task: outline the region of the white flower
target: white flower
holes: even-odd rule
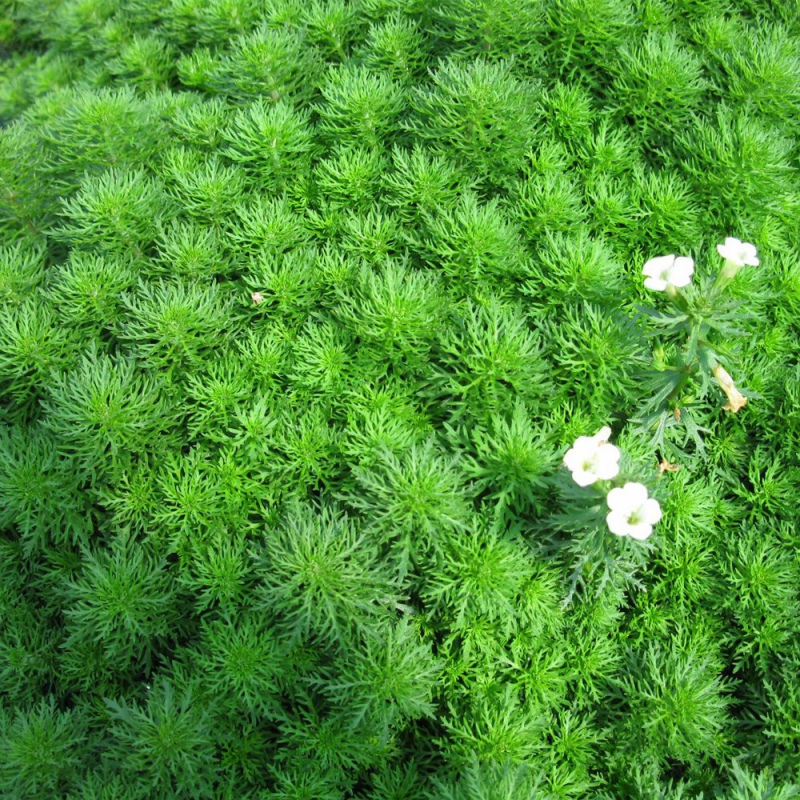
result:
[[[667,255],[650,259],[644,265],[642,273],[646,277],[644,283],[646,288],[656,291],[667,291],[669,287],[678,288],[685,287],[690,283],[694,268],[694,263],[692,258],[684,256]]]
[[[746,265],[755,266],[759,266],[760,262],[756,255],[756,249],[754,245],[750,243],[744,243],[737,239],[732,237],[727,237],[724,244],[716,246],[720,255],[734,267],[740,268]]]
[[[606,518],[608,526],[611,532],[620,536],[629,536],[639,541],[648,538],[652,532],[652,526],[661,519],[662,512],[658,501],[649,497],[645,486],[639,483],[628,482],[624,486],[612,489],[607,496],[607,503],[610,510]]]
[[[580,486],[584,487],[594,483],[599,480],[608,480],[614,478],[619,472],[618,462],[620,458],[620,452],[617,447],[608,443],[611,432],[610,427],[605,426],[593,437],[584,436],[578,437],[573,446],[564,456],[563,463],[571,471],[574,481]]]

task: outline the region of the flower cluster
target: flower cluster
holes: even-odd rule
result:
[[[677,256],[671,254],[652,258],[643,265],[642,273],[645,277],[644,284],[647,289],[673,294],[676,289],[688,286],[694,272],[694,260],[687,256]],[[726,260],[720,274],[719,279],[727,283],[744,265],[759,266],[760,262],[756,255],[755,245],[728,236],[724,243],[717,245],[717,252]]]
[[[579,487],[597,486],[605,490],[608,509],[606,520],[609,529],[613,534],[644,540],[652,534],[653,526],[661,519],[662,513],[658,500],[649,497],[647,488],[639,482],[629,482],[613,487],[608,483],[619,476],[620,450],[610,442],[611,427],[605,426],[593,436],[579,436],[562,460]],[[670,254],[651,258],[645,263],[642,271],[646,288],[665,293],[688,317],[688,324],[694,331],[698,321],[692,317],[692,306],[678,291],[691,283],[695,268],[692,257]],[[725,261],[708,298],[716,297],[720,289],[730,282],[743,266],[759,266],[755,245],[728,236],[724,243],[716,246],[719,254]],[[717,363],[712,344],[697,335],[699,328],[693,335],[699,347],[707,349],[706,362],[712,362],[711,374],[728,399],[725,409],[736,414],[748,401],[737,389],[731,377],[721,364]],[[674,409],[676,419],[680,419],[680,408]]]
[[[679,290],[689,285],[694,273],[694,261],[691,257],[671,254],[649,259],[643,266],[642,273],[645,277],[644,284],[649,290],[665,292],[671,300],[679,299]],[[756,248],[753,244],[728,236],[722,244],[718,244],[716,248],[724,263],[707,298],[711,300],[717,298],[722,290],[744,266],[760,266]],[[716,363],[716,357],[710,344],[691,334],[689,340],[695,339],[707,352],[706,361],[716,365],[711,369],[711,375],[729,400],[723,409],[736,414],[746,403],[747,399],[736,387],[730,375],[721,364]],[[688,325],[694,327],[695,333],[699,333],[701,320],[692,318],[691,305],[681,301],[680,310],[689,314]],[[676,419],[680,419],[680,410],[675,408]]]
[[[605,518],[611,532],[617,535],[643,540],[650,536],[654,526],[661,518],[662,513],[658,501],[648,496],[647,488],[641,483],[627,482],[622,486],[611,488],[606,497],[609,512]],[[580,436],[563,458],[563,463],[570,471],[574,480],[579,486],[584,487],[603,481],[610,481],[619,475],[620,450],[608,441],[611,434],[611,428],[606,426],[593,436]]]

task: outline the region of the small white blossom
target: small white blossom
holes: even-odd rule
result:
[[[659,503],[653,498],[649,498],[646,487],[639,483],[628,482],[624,486],[612,489],[607,496],[607,504],[610,510],[606,518],[608,526],[611,532],[620,536],[629,536],[638,540],[644,540],[650,536],[654,525],[661,519],[662,513]]]
[[[756,255],[756,249],[753,244],[744,242],[732,237],[727,237],[724,244],[718,244],[717,249],[719,253],[725,260],[738,269],[746,265],[755,266],[759,266],[760,262]]]
[[[645,263],[642,272],[645,277],[644,284],[646,288],[656,291],[666,291],[670,288],[679,288],[687,286],[691,281],[694,270],[694,262],[692,258],[684,256],[676,256],[673,254],[664,256],[652,258]]]
[[[575,482],[580,486],[584,487],[592,484],[599,480],[609,480],[615,477],[619,471],[620,450],[608,442],[611,432],[610,427],[605,426],[593,437],[581,436],[574,442],[573,447],[564,455],[563,463],[570,471]]]

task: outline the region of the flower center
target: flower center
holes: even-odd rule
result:
[[[636,525],[640,524],[644,521],[644,517],[642,507],[633,511],[628,517],[628,523],[631,525]]]
[[[592,472],[596,468],[598,459],[598,454],[595,454],[590,457],[584,460],[582,467],[583,471],[588,472]]]

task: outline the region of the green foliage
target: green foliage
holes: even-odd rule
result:
[[[283,609],[281,624],[295,637],[313,636],[346,643],[359,627],[368,630],[373,619],[388,619],[388,614],[398,602],[392,578],[378,560],[378,551],[347,517],[325,508],[318,516],[311,508],[298,507],[265,543],[261,573],[264,583],[261,603],[268,609]]]
[[[469,764],[463,774],[448,781],[437,780],[434,789],[426,796],[434,800],[456,800],[460,798],[471,800],[508,800],[515,797],[525,797],[531,800],[539,800],[548,795],[538,789],[540,782],[531,771],[523,766],[513,767],[509,765],[495,766],[486,766],[476,759]]]
[[[257,619],[249,617],[239,617],[235,623],[231,618],[221,618],[203,625],[201,647],[191,654],[191,660],[186,666],[187,671],[196,671],[203,676],[202,683],[203,689],[213,698],[225,697],[230,711],[238,710],[255,718],[274,717],[277,711],[276,688],[281,681],[282,661],[287,656],[278,649],[274,635]]]
[[[731,33],[742,37],[734,48],[732,41],[720,37],[721,41],[709,41],[709,59],[716,68],[715,74],[720,76],[715,88],[718,92],[729,96],[746,107],[756,109],[766,117],[778,120],[785,124],[788,130],[796,135],[796,111],[799,99],[796,78],[800,66],[794,46],[797,37],[781,22],[760,26],[744,25],[734,17],[730,20]],[[711,27],[713,23],[709,21],[707,30]]]
[[[776,786],[774,780],[768,770],[758,773],[754,773],[745,767],[741,767],[735,759],[732,763],[732,775],[736,783],[728,797],[732,800],[749,800],[759,798],[774,798],[774,800],[789,800],[800,795],[800,787],[792,784],[785,784]]]
[[[37,302],[37,298],[30,296],[20,303],[14,305],[6,303],[0,309],[0,380],[7,403],[4,416],[13,414],[18,406],[25,410],[29,409],[40,390],[41,384],[55,367],[69,362],[75,351],[75,344],[66,330],[58,325],[57,316],[50,302]]]
[[[138,88],[145,89],[166,87],[175,72],[174,60],[175,56],[173,49],[167,44],[155,36],[146,36],[134,35],[128,43],[120,50],[119,55],[106,66],[111,73]]]
[[[51,160],[46,172],[67,184],[73,190],[83,178],[85,172],[96,173],[112,168],[120,170],[143,165],[154,158],[162,144],[163,126],[152,103],[138,98],[131,89],[121,86],[113,89],[104,89],[88,92],[70,88],[46,96],[29,111],[32,120],[40,119],[39,137]],[[126,182],[134,177],[116,172],[117,181]],[[144,177],[134,172],[137,181],[143,181]]]
[[[635,46],[623,46],[619,51],[618,74],[615,96],[619,99],[620,107],[640,121],[646,133],[652,129],[660,135],[667,133],[673,136],[681,130],[692,110],[698,107],[706,87],[703,77],[700,58],[680,42],[674,30],[663,32],[655,30],[648,32],[642,41]]]
[[[108,701],[108,715],[112,739],[110,750],[120,769],[137,778],[136,795],[143,798],[154,792],[174,792],[178,797],[208,791],[212,781],[212,763],[213,743],[208,716],[195,705],[189,691],[178,693],[170,682],[164,678],[148,689],[144,702],[124,702]]]
[[[515,79],[508,62],[491,63],[481,59],[463,63],[450,60],[441,62],[433,74],[431,87],[416,88],[409,99],[416,114],[408,123],[409,129],[422,141],[432,143],[435,150],[442,148],[460,161],[466,169],[475,171],[480,178],[491,184],[502,184],[520,168],[523,157],[533,141],[536,121],[533,103],[536,96],[535,85]]]
[[[518,232],[502,213],[498,202],[493,199],[483,205],[475,193],[465,192],[455,204],[452,210],[442,211],[429,219],[427,227],[430,231],[430,238],[419,245],[422,251],[428,250],[427,261],[438,264],[448,276],[478,284],[484,278],[490,279],[495,276],[510,276],[521,271],[524,254]]]
[[[342,304],[336,313],[350,324],[356,334],[365,342],[373,342],[380,350],[380,357],[394,359],[413,357],[417,360],[423,360],[433,345],[442,322],[445,305],[439,283],[434,276],[410,268],[401,262],[388,260],[379,272],[365,266],[360,271],[355,290],[344,296]]]
[[[68,260],[51,273],[48,295],[63,321],[89,335],[111,330],[123,319],[123,309],[120,300],[121,293],[134,287],[136,274],[135,263],[124,255],[100,255],[76,250],[71,251]]]
[[[228,45],[228,52],[223,55],[206,48],[198,48],[179,57],[177,64],[178,77],[183,84],[237,100],[253,99],[263,96],[275,103],[282,98],[291,98],[298,101],[307,101],[312,95],[311,88],[319,71],[319,63],[301,32],[282,28],[271,28],[263,25],[252,33],[237,36],[228,42],[223,38],[217,41]]]
[[[697,752],[713,754],[718,758],[724,751],[724,739],[719,735],[725,724],[728,704],[724,692],[724,684],[718,679],[719,666],[713,666],[713,655],[699,652],[697,644],[686,643],[666,653],[655,642],[643,651],[631,654],[632,661],[617,690],[628,705],[628,714],[618,733],[618,751],[624,763],[625,753],[640,742],[654,762],[664,764],[669,759],[697,767]]]
[[[344,668],[339,678],[327,684],[324,691],[352,715],[352,726],[378,724],[380,729],[398,727],[406,720],[433,716],[435,708],[430,699],[441,667],[437,662],[428,643],[422,640],[415,626],[406,618],[389,628],[379,639],[368,640],[366,644]]]
[[[397,125],[397,119],[404,109],[404,95],[402,88],[382,73],[372,73],[367,68],[342,66],[330,69],[327,79],[320,89],[325,102],[316,109],[320,116],[320,132],[325,139],[335,143],[354,141],[369,146],[375,146],[383,142],[388,132]]]
[[[40,250],[24,246],[21,241],[0,249],[0,296],[5,304],[12,306],[18,304],[34,293],[35,289],[41,285],[45,273],[43,259],[43,254]]]
[[[165,563],[151,551],[137,546],[131,538],[120,536],[113,541],[109,550],[104,549],[96,554],[87,550],[82,555],[81,571],[65,582],[61,591],[69,608],[66,622],[67,638],[64,646],[69,648],[90,640],[100,645],[112,667],[125,670],[143,668],[150,673],[154,653],[167,638],[176,635],[181,626],[175,588],[164,569]]]
[[[530,278],[521,289],[532,306],[549,308],[575,304],[582,300],[610,305],[622,286],[622,266],[614,255],[609,244],[602,238],[589,236],[586,228],[580,228],[578,232],[570,236],[558,230],[559,225],[549,224],[541,230],[546,233],[537,257],[525,271]],[[520,207],[526,209],[525,201],[521,200]]]
[[[554,466],[551,448],[546,436],[536,431],[523,401],[518,398],[510,414],[494,414],[487,427],[477,426],[472,431],[475,456],[467,455],[468,463],[464,470],[473,480],[474,488],[488,500],[497,503],[498,514],[507,511],[514,515],[530,512],[540,504],[542,490],[546,484],[544,477]]]
[[[193,364],[225,337],[226,306],[215,283],[204,287],[184,281],[169,282],[161,280],[146,284],[140,280],[135,292],[121,296],[128,313],[119,336],[131,344],[132,352],[149,366],[157,368]]]
[[[2,737],[0,741],[1,764],[0,773],[10,797],[17,798],[60,794],[73,782],[80,763],[79,750],[86,728],[86,717],[79,712],[58,710],[52,697],[48,699],[43,698],[26,713],[20,710],[11,718],[3,718],[2,723]]]
[[[368,34],[359,54],[365,65],[375,71],[386,71],[393,80],[402,83],[409,83],[420,78],[424,70],[427,52],[425,39],[416,20],[408,19],[396,12],[388,16],[385,21],[371,25]]]
[[[466,493],[456,463],[438,452],[433,438],[422,445],[414,445],[400,457],[386,450],[374,466],[354,469],[361,492],[349,498],[351,505],[365,510],[383,539],[399,541],[401,564],[405,564],[408,558],[428,548],[449,530],[462,528],[467,523],[468,513]]]
[[[62,451],[71,455],[75,464],[93,472],[100,467],[114,468],[131,455],[153,445],[156,435],[169,424],[166,405],[161,398],[157,384],[143,376],[130,361],[116,362],[107,356],[92,352],[82,358],[78,367],[68,372],[54,374],[49,389],[49,397],[42,402],[47,414],[45,426],[52,431]]]
[[[56,443],[52,435],[37,426],[24,430],[14,427],[3,427],[2,434],[0,488],[4,500],[0,514],[0,524],[5,528],[15,527],[19,531],[23,548],[28,550],[41,546],[52,537],[62,541],[81,537],[90,527],[86,497],[81,493],[75,475],[56,454]]]
[[[449,626],[455,630],[466,630],[479,620],[490,622],[498,621],[504,629],[513,626],[515,604],[525,585],[531,578],[531,563],[521,544],[499,536],[495,530],[480,528],[459,535],[452,543],[449,552],[445,553],[441,564],[433,573],[423,596],[431,610],[448,619]]]
[[[314,151],[313,129],[309,126],[309,113],[300,114],[283,100],[271,105],[260,99],[237,114],[231,127],[224,135],[230,145],[225,154],[234,161],[245,165],[264,188],[280,191],[303,175],[311,165],[309,157]]]
[[[546,41],[548,55],[559,76],[566,75],[571,78],[575,73],[584,70],[598,76],[597,83],[608,67],[612,53],[629,36],[634,24],[632,9],[624,0],[551,0],[545,4],[547,25],[550,35]]]
[[[397,208],[404,221],[422,222],[439,208],[451,204],[458,196],[460,187],[464,187],[463,180],[455,166],[445,158],[431,153],[422,147],[415,147],[411,152],[396,147],[392,153],[394,170],[385,172],[384,180],[388,193],[386,200],[391,206]]]
[[[800,612],[798,594],[800,436],[798,160],[800,15],[796,0],[154,0],[0,0],[0,796],[20,800],[200,800],[589,800],[792,798],[800,793]],[[643,279],[645,263],[667,253],[692,257],[695,271],[685,285]],[[745,267],[714,249],[730,236],[753,243]]]
[[[713,119],[697,121],[696,125],[676,134],[676,143],[686,155],[684,165],[716,225],[737,225],[747,214],[757,218],[790,188],[789,177],[792,171],[790,164],[791,141],[783,136],[781,130],[769,126],[747,110],[734,111],[731,106],[723,102],[718,105]]]

